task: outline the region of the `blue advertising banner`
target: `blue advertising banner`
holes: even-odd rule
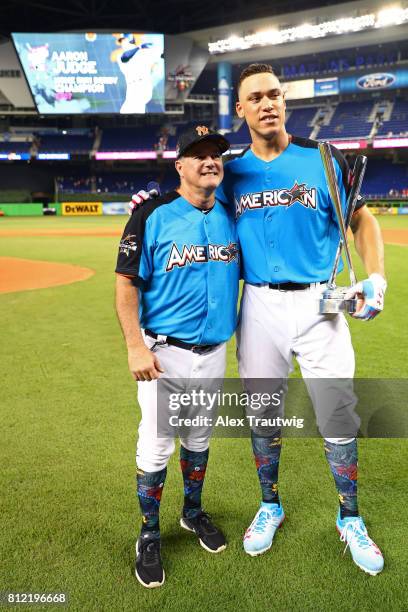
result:
[[[11,161],[20,160],[29,160],[32,156],[28,153],[17,153],[12,152],[8,153],[0,153],[0,160],[7,160]],[[13,147],[8,147],[11,148]]]
[[[403,68],[388,71],[368,72],[358,75],[340,77],[340,93],[356,93],[366,91],[381,91],[399,88],[408,87],[408,69]]]
[[[50,34],[46,33],[13,33],[12,38],[39,114],[72,114],[105,113],[139,114],[164,112],[165,67],[164,62],[164,34],[124,33],[113,34],[75,33]]]

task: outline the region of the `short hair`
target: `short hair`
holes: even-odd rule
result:
[[[241,85],[244,80],[249,77],[255,74],[268,73],[272,74],[272,75],[276,76],[275,72],[270,64],[258,63],[252,63],[243,70],[240,75],[238,80],[237,89],[239,91]]]

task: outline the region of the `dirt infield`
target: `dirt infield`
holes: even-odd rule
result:
[[[51,229],[35,230],[26,229],[16,230],[8,230],[0,229],[0,237],[14,237],[33,236],[31,237],[41,236],[94,237],[108,237],[121,236],[123,229],[116,230],[100,228],[101,229],[73,229],[57,230]],[[381,229],[385,243],[390,244],[408,246],[408,229]]]
[[[88,279],[95,273],[89,268],[82,267],[66,264],[9,257],[0,257],[0,293],[6,293],[45,288],[61,285],[69,284]]]
[[[400,245],[407,246],[408,244],[408,229],[382,229],[382,233],[383,237],[385,243],[390,244]]]
[[[88,279],[94,274],[93,270],[75,265],[8,257],[0,257],[0,293],[6,293],[37,289],[69,284]],[[79,237],[113,237],[121,235],[122,230],[104,229],[105,228],[91,229],[86,228],[58,230],[51,229],[35,230],[26,229],[16,230],[8,230],[0,229],[0,237],[18,237],[29,236],[33,237],[56,236]],[[382,229],[382,233],[385,243],[404,246],[408,246],[408,229]]]

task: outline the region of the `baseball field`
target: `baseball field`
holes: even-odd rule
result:
[[[209,555],[178,523],[182,500],[182,481],[176,453],[172,458],[162,502],[162,553],[167,579],[164,587],[150,591],[142,588],[133,575],[134,545],[140,522],[135,490],[135,440],[139,416],[136,400],[136,385],[128,374],[125,348],[114,311],[114,270],[119,236],[126,220],[122,218],[0,218],[1,413],[1,524],[0,591],[68,593],[69,610],[127,611],[220,610],[317,610],[360,611],[377,609],[408,610],[406,526],[408,522],[408,442],[405,438],[360,440],[360,508],[371,535],[385,554],[384,573],[372,578],[353,565],[348,550],[345,555],[334,526],[338,500],[320,439],[285,439],[281,465],[280,490],[287,517],[269,552],[255,559],[244,554],[241,537],[258,509],[258,482],[248,439],[213,439],[204,494],[205,508],[228,537],[228,549],[220,555]],[[386,242],[386,268],[389,285],[384,312],[373,322],[350,321],[357,360],[356,377],[407,379],[408,217],[379,217]],[[233,340],[229,345],[228,376],[237,376]],[[69,265],[51,268],[38,266],[38,261]],[[13,286],[8,271],[12,263],[4,257],[13,259]],[[358,277],[363,278],[362,268],[357,264]]]

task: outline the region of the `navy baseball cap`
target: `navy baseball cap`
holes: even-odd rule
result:
[[[188,149],[197,143],[205,141],[214,142],[219,148],[222,154],[230,148],[230,143],[226,138],[217,132],[203,125],[197,125],[189,128],[181,134],[178,140],[176,150],[176,159],[178,159],[184,155]]]

